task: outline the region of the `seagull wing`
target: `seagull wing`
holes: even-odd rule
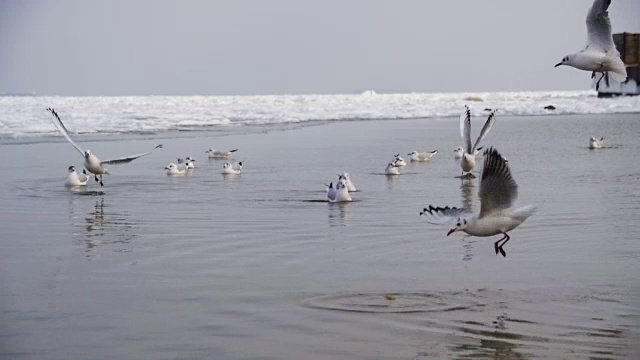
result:
[[[595,0],[587,15],[586,22],[588,36],[586,48],[601,51],[606,53],[612,50],[619,55],[613,41],[612,35],[611,22],[607,10],[612,0]]]
[[[430,205],[428,208],[424,208],[420,215],[426,216],[426,221],[432,224],[439,225],[444,225],[452,223],[456,221],[458,217],[470,215],[470,213],[466,210],[454,207],[434,207]]]
[[[506,160],[494,148],[490,148],[484,151],[484,161],[479,192],[481,207],[479,219],[495,211],[510,208],[517,197],[517,185],[515,181],[512,177]]]
[[[128,163],[138,158],[151,154],[153,150],[151,151],[121,158],[108,160],[101,161],[101,164],[121,164]],[[162,144],[159,144],[153,149],[162,148]]]
[[[53,122],[54,126],[56,127],[58,131],[62,133],[65,137],[77,150],[83,157],[85,156],[85,152],[70,138],[69,133],[65,126],[62,122],[56,111],[52,108],[47,108],[47,110],[51,112],[54,117]]]
[[[461,134],[463,141],[463,145],[467,153],[471,153],[471,137],[470,130],[471,132],[470,119],[471,115],[469,107],[465,105],[465,109],[460,117],[460,128]]]
[[[484,139],[489,132],[493,126],[495,122],[495,110],[493,110],[489,115],[489,116],[482,129],[480,134],[475,143],[470,154],[473,154],[482,140]]]

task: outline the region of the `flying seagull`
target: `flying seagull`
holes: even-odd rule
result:
[[[530,205],[515,209],[511,209],[518,195],[517,184],[511,175],[507,161],[493,147],[484,151],[484,161],[482,175],[478,194],[482,203],[479,215],[471,214],[466,210],[454,207],[432,207],[424,208],[420,215],[427,216],[427,222],[437,225],[455,223],[455,227],[448,231],[447,236],[457,231],[463,231],[470,235],[484,237],[502,234],[502,238],[494,242],[495,252],[507,257],[503,247],[511,238],[507,233],[521,224],[535,212],[536,208]]]
[[[619,82],[624,82],[627,77],[626,68],[615,46],[612,35],[611,22],[607,10],[612,0],[595,0],[592,5],[587,15],[586,21],[587,29],[587,43],[584,49],[576,53],[565,56],[555,67],[562,65],[566,65],[574,67],[581,70],[592,71],[592,80],[598,72],[603,74],[596,83],[596,92],[599,88],[600,81],[604,78],[608,87],[609,84],[608,77],[609,75]]]
[[[111,160],[104,160],[102,161],[89,150],[82,150],[70,137],[69,132],[61,120],[56,111],[52,108],[46,108],[54,116],[53,121],[54,126],[58,129],[83,157],[85,161],[84,164],[85,168],[94,175],[95,181],[99,181],[101,186],[104,186],[102,178],[103,174],[109,174],[111,173],[103,166],[107,164],[121,164],[128,163],[140,157],[151,154],[153,150],[145,153],[129,156]],[[158,148],[162,148],[162,144],[155,146],[154,150]],[[101,177],[98,179],[98,174]]]

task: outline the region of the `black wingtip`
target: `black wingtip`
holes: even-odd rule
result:
[[[163,148],[163,144],[159,144],[153,149]]]

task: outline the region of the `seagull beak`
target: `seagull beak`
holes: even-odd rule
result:
[[[563,64],[562,62],[558,63],[553,67],[557,67]]]
[[[457,228],[452,228],[454,229],[449,230],[447,234],[447,236],[448,236],[457,230]]]

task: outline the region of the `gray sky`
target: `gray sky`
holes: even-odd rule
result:
[[[591,74],[567,67],[552,68],[563,56],[581,49],[586,41],[585,17],[591,0],[540,0],[360,1],[338,0],[307,1],[299,0],[251,1],[235,0],[207,1],[162,1],[140,0],[118,1],[60,1],[0,0],[0,92],[34,91],[39,95],[209,95],[326,93],[351,93],[371,89],[381,92],[447,92],[588,89]],[[614,32],[640,32],[640,0],[614,0],[609,10]]]

